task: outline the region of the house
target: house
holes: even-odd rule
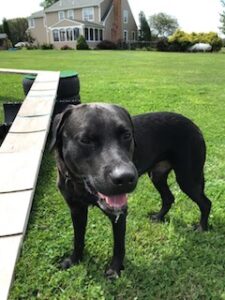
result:
[[[7,43],[8,45],[7,39],[7,37],[8,39],[7,34],[3,33],[0,33],[0,50],[4,50],[8,48],[8,46]]]
[[[60,0],[51,6],[43,10],[33,13],[28,19],[29,26],[28,31],[35,40],[35,44],[41,44],[48,43],[54,44],[55,48],[59,49],[63,46],[67,45],[73,48],[76,48],[77,39],[80,35],[84,36],[90,48],[95,48],[98,43],[103,40],[109,40],[114,42],[123,41],[128,42],[137,40],[137,26],[135,20],[128,2],[128,0]]]

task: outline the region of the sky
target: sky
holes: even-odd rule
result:
[[[220,19],[220,14],[223,9],[220,0],[128,0],[138,25],[138,15],[141,10],[143,11],[148,19],[150,15],[157,13],[163,12],[177,18],[179,24],[181,29],[187,32],[205,32],[214,31],[219,33]],[[41,9],[40,4],[41,0],[1,0],[0,13],[0,23],[4,17],[8,19],[19,17],[27,17],[32,13]]]

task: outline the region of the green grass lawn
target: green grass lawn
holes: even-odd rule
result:
[[[0,67],[11,68],[58,70],[72,69],[78,71],[81,83],[81,102],[107,102],[120,104],[128,109],[131,115],[151,111],[173,111],[181,113],[192,119],[202,129],[207,145],[207,161],[205,166],[206,182],[206,193],[213,203],[210,221],[214,229],[206,233],[193,232],[191,225],[199,220],[199,212],[195,204],[179,191],[172,174],[170,178],[171,188],[176,197],[176,201],[165,224],[155,224],[150,222],[147,217],[148,212],[157,210],[160,206],[160,198],[146,176],[142,177],[135,192],[129,196],[129,213],[127,225],[125,270],[116,282],[108,282],[103,275],[104,271],[112,250],[112,237],[110,222],[98,209],[90,208],[84,262],[66,271],[59,270],[58,266],[62,256],[69,254],[72,247],[72,225],[68,209],[56,187],[56,171],[53,156],[46,151],[42,165],[28,229],[16,271],[15,281],[9,299],[73,300],[90,299],[150,299],[164,300],[187,299],[225,299],[225,185],[224,181],[225,163],[225,54],[190,54],[126,51],[105,52],[95,51],[82,52],[70,51],[27,51],[5,52],[1,51],[0,56]],[[21,84],[22,76],[0,74],[0,101],[20,101],[24,98]]]

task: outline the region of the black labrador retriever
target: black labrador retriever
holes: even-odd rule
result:
[[[177,181],[182,191],[190,197],[199,207],[201,214],[198,230],[208,230],[208,220],[211,206],[211,202],[204,194],[204,174],[203,170],[206,153],[205,142],[199,129],[192,121],[179,114],[167,112],[151,113],[131,117],[125,109],[116,105],[102,104],[83,104],[75,106],[70,106],[62,113],[56,116],[53,124],[51,148],[55,148],[58,172],[58,186],[70,209],[74,230],[74,249],[72,255],[62,262],[62,267],[66,269],[80,261],[83,255],[85,232],[87,222],[88,206],[93,205],[97,206],[111,219],[113,230],[114,244],[112,260],[106,272],[108,278],[118,277],[123,267],[123,261],[125,254],[125,240],[127,205],[127,198],[126,194],[132,192],[136,186],[138,177],[147,172],[162,199],[162,206],[159,212],[151,215],[152,220],[162,221],[174,201],[174,197],[167,184],[167,178],[170,171],[174,170]]]

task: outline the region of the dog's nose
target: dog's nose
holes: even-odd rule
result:
[[[110,174],[110,178],[113,184],[117,186],[128,186],[136,184],[137,177],[135,173],[131,168],[121,167],[115,167]]]

